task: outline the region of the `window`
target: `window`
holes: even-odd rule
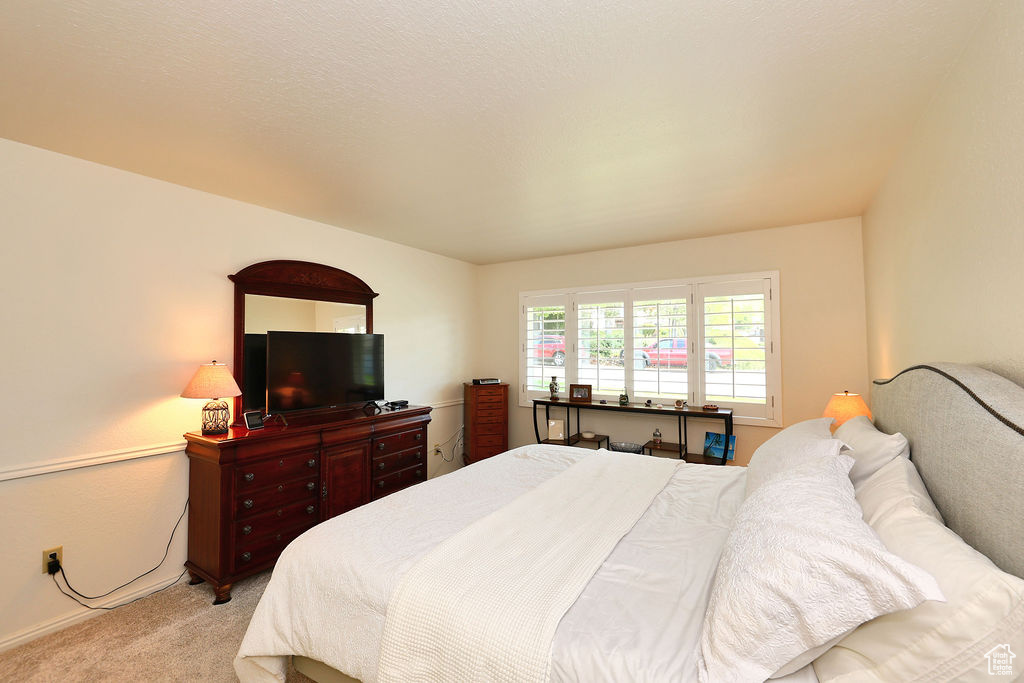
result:
[[[575,382],[592,385],[592,392],[618,395],[626,387],[622,359],[625,337],[624,323],[625,319],[623,292],[577,296],[577,370]]]
[[[557,377],[561,386],[566,385],[565,362],[566,356],[565,341],[567,296],[548,296],[532,297],[530,305],[524,308],[525,336],[524,344],[525,364],[522,376],[526,392],[545,392],[552,376]]]
[[[529,407],[531,399],[546,396],[551,376],[556,377],[564,391],[569,383],[591,384],[595,399],[615,400],[624,389],[633,400],[650,400],[668,405],[680,398],[695,406],[711,403],[734,409],[737,420],[763,424],[780,424],[779,339],[775,322],[778,318],[778,272],[545,292],[521,293],[521,370],[520,403]]]

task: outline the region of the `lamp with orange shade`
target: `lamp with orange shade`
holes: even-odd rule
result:
[[[226,365],[218,364],[215,360],[208,364],[201,365],[180,395],[185,398],[201,398],[212,399],[205,404],[202,411],[202,435],[227,434],[230,415],[230,411],[227,403],[221,398],[239,396],[242,393]]]
[[[863,415],[871,419],[872,415],[867,405],[860,394],[845,391],[833,395],[828,402],[823,413],[823,417],[831,417],[835,419],[832,429],[834,431],[845,422],[857,416]]]

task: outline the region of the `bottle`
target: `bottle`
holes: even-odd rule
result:
[[[550,400],[558,400],[559,385],[557,380],[557,376],[552,376],[551,381],[549,385],[550,396]]]
[[[662,433],[659,428],[656,427],[653,433],[653,438],[652,438],[654,445],[661,445],[662,441]]]

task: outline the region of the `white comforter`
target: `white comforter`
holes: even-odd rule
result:
[[[240,649],[235,668],[243,682],[284,680],[287,655],[298,654],[315,659],[367,683],[375,682],[378,655],[388,601],[400,576],[433,546],[558,473],[592,451],[556,446],[533,445],[517,449],[391,495],[319,525],[295,540],[281,556]],[[678,469],[633,529],[620,541],[557,627],[552,647],[551,679],[557,681],[696,681],[696,651],[711,582],[732,519],[743,498],[746,470],[678,463]],[[814,681],[809,667],[801,674]]]

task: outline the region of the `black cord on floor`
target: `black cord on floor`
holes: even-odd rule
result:
[[[74,589],[65,573],[62,565],[58,568],[69,590],[75,595],[65,592],[56,579],[56,574],[52,574],[55,583],[60,591],[77,602],[81,605],[90,609],[109,610],[128,604],[142,598],[137,598],[131,601],[112,607],[93,607],[81,602],[76,596],[89,600],[101,599],[123,588],[155,571],[163,564],[167,557],[175,534],[188,508],[189,502],[187,499],[185,505],[173,528],[161,559],[154,567],[121,585],[105,593],[95,596],[88,596]],[[175,581],[175,583],[185,574],[186,569]],[[170,586],[166,586],[155,593],[165,589]]]
[[[81,601],[74,595],[65,591],[57,581],[56,574],[51,575],[55,584],[60,592],[73,600],[80,605],[88,609],[110,611],[133,603],[137,601],[150,596],[174,586],[183,577],[187,570],[184,570],[173,582],[162,588],[124,603],[107,607],[101,607],[91,606]]]

